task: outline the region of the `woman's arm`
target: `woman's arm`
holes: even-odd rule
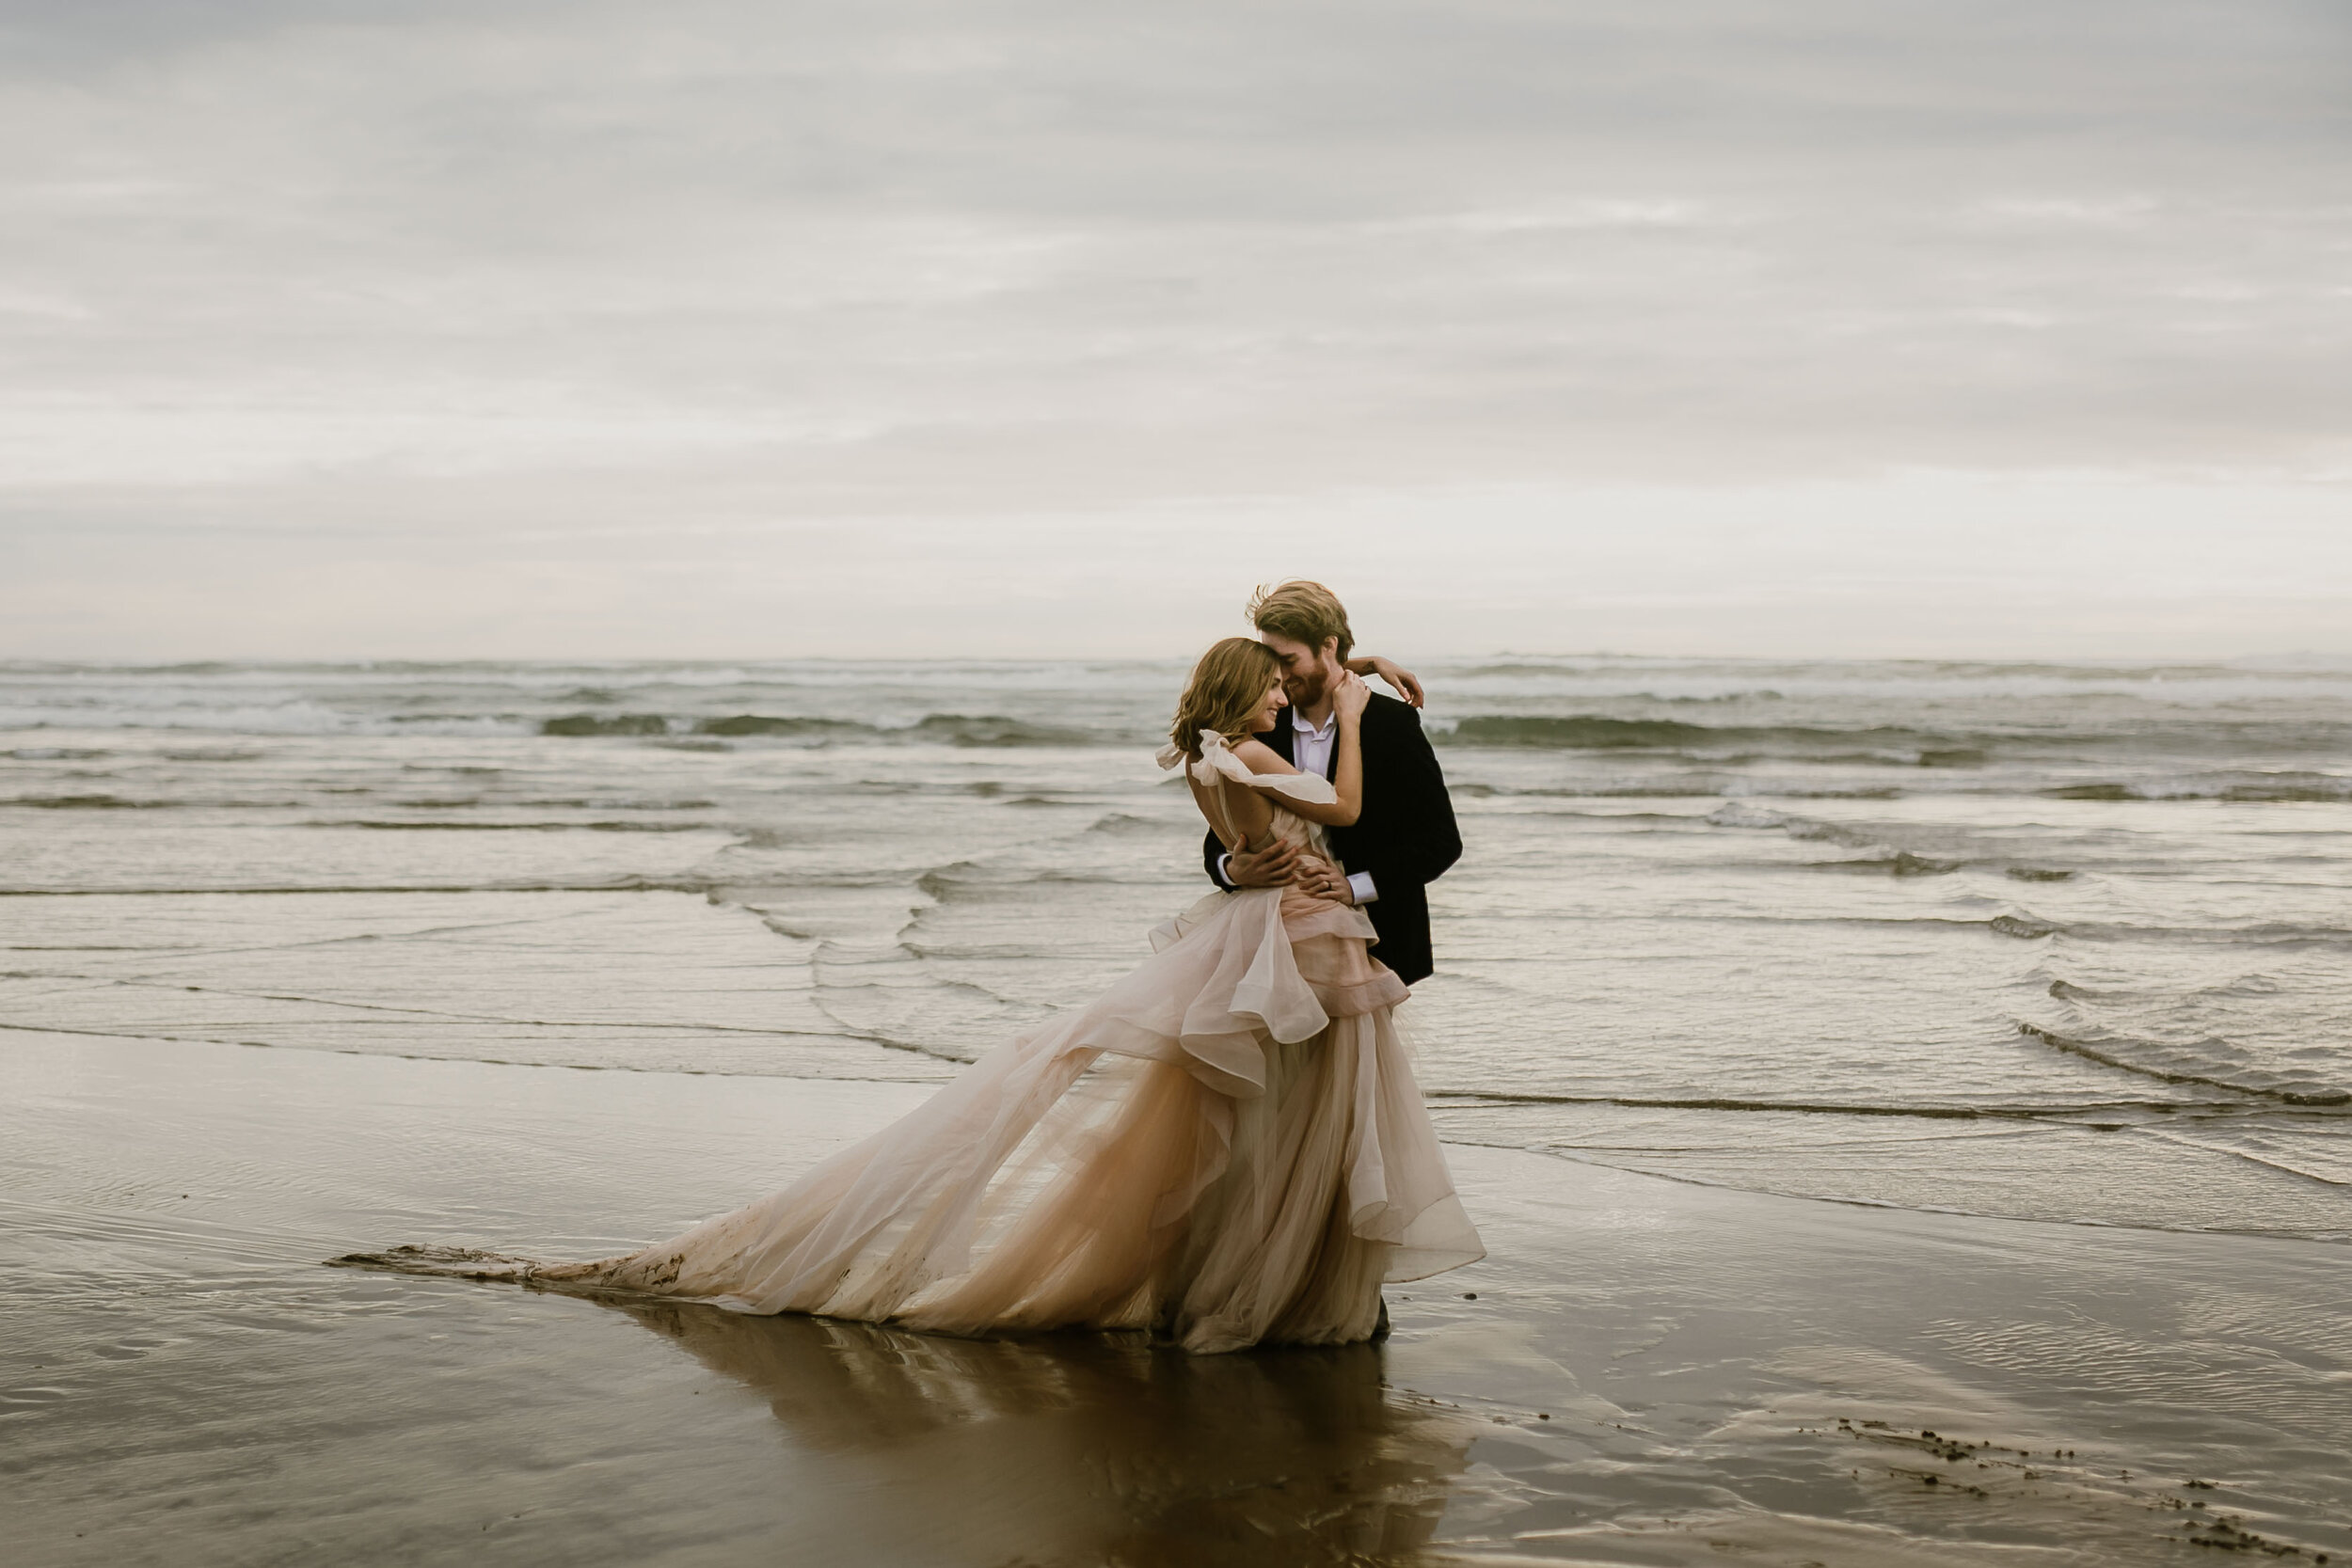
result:
[[[1333,784],[1338,800],[1327,803],[1311,802],[1285,796],[1284,806],[1300,816],[1326,826],[1349,827],[1360,817],[1362,795],[1360,719],[1372,694],[1364,683],[1351,673],[1334,693],[1334,707],[1337,720]],[[1294,773],[1299,771],[1263,743],[1251,739],[1233,751],[1255,774]]]

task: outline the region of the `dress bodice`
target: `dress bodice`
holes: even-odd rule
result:
[[[1223,735],[1204,729],[1200,736],[1200,756],[1187,768],[1190,778],[1208,788],[1208,808],[1215,817],[1223,818],[1224,793],[1220,785],[1228,781],[1256,790],[1264,797],[1271,812],[1271,829],[1276,837],[1318,859],[1336,864],[1322,826],[1285,807],[1286,800],[1326,804],[1337,801],[1337,791],[1327,779],[1310,773],[1263,774],[1252,771],[1231,749]],[[1173,744],[1163,749],[1156,758],[1164,768],[1177,766],[1186,754]],[[1228,843],[1242,837],[1228,819],[1212,823]]]
[[[1220,899],[1262,898],[1274,904],[1294,949],[1297,966],[1332,1011],[1350,1011],[1359,1006],[1403,1000],[1404,986],[1370,957],[1366,948],[1378,938],[1375,927],[1361,908],[1313,893],[1306,882],[1295,880],[1278,887],[1244,888],[1218,894],[1162,929],[1171,941],[1198,918],[1201,910]],[[1317,773],[1254,773],[1215,731],[1200,732],[1200,753],[1187,771],[1203,787],[1202,803],[1213,817],[1223,817],[1224,782],[1256,790],[1267,800],[1273,833],[1309,857],[1346,870],[1330,851],[1323,827],[1289,809],[1285,802],[1333,803],[1339,799],[1332,784]],[[1186,756],[1172,745],[1158,753],[1161,766],[1172,768]],[[1240,839],[1228,821],[1215,823],[1226,843]]]

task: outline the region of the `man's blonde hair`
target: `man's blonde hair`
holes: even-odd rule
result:
[[[1281,664],[1273,652],[1253,639],[1234,637],[1217,641],[1196,662],[1171,721],[1170,740],[1192,758],[1200,755],[1200,734],[1206,729],[1223,736],[1229,743],[1237,743],[1250,736],[1250,724],[1270,690],[1281,679]]]
[[[1354,646],[1346,612],[1339,598],[1327,587],[1311,580],[1295,579],[1272,588],[1260,586],[1248,603],[1247,613],[1258,630],[1295,640],[1318,652],[1326,638],[1337,638],[1336,657],[1344,662]]]

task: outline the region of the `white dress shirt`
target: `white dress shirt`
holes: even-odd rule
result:
[[[1301,773],[1311,772],[1330,778],[1333,748],[1336,740],[1336,711],[1329,714],[1320,728],[1309,724],[1299,710],[1293,708],[1289,710],[1293,732],[1292,763]]]
[[[1329,713],[1321,727],[1312,726],[1295,707],[1288,709],[1293,735],[1292,762],[1298,771],[1330,777],[1332,753],[1336,739],[1336,712]],[[1378,895],[1370,872],[1355,872],[1347,878],[1358,906],[1376,901]],[[1218,879],[1231,885],[1226,866],[1231,855],[1221,856],[1217,863]]]

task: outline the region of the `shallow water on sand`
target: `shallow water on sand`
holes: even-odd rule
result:
[[[2205,1562],[2217,1544],[2307,1562],[2352,1550],[2352,1330],[2336,1248],[2288,1240],[2113,1230],[1851,1208],[1691,1186],[1502,1149],[1457,1148],[1456,1169],[1495,1255],[1470,1270],[1391,1290],[1399,1333],[1386,1345],[1195,1358],[1113,1337],[983,1342],[320,1267],[354,1236],[470,1242],[589,1256],[676,1226],[788,1176],[919,1101],[924,1085],[529,1068],[21,1032],[0,1041],[0,1447],[8,1561],[36,1565],[516,1561],[925,1565],[1608,1563],[1911,1565]]]
[[[1433,889],[1439,968],[1407,1013],[1445,1135],[1737,1187],[1994,1215],[2347,1240],[2352,1212],[2352,667],[2315,662],[2182,667],[1512,659],[1429,665],[1430,719],[1463,820],[1465,860]],[[0,1027],[662,1071],[931,1080],[1132,964],[1148,927],[1203,891],[1189,802],[1148,757],[1181,669],[1157,664],[0,667]]]

